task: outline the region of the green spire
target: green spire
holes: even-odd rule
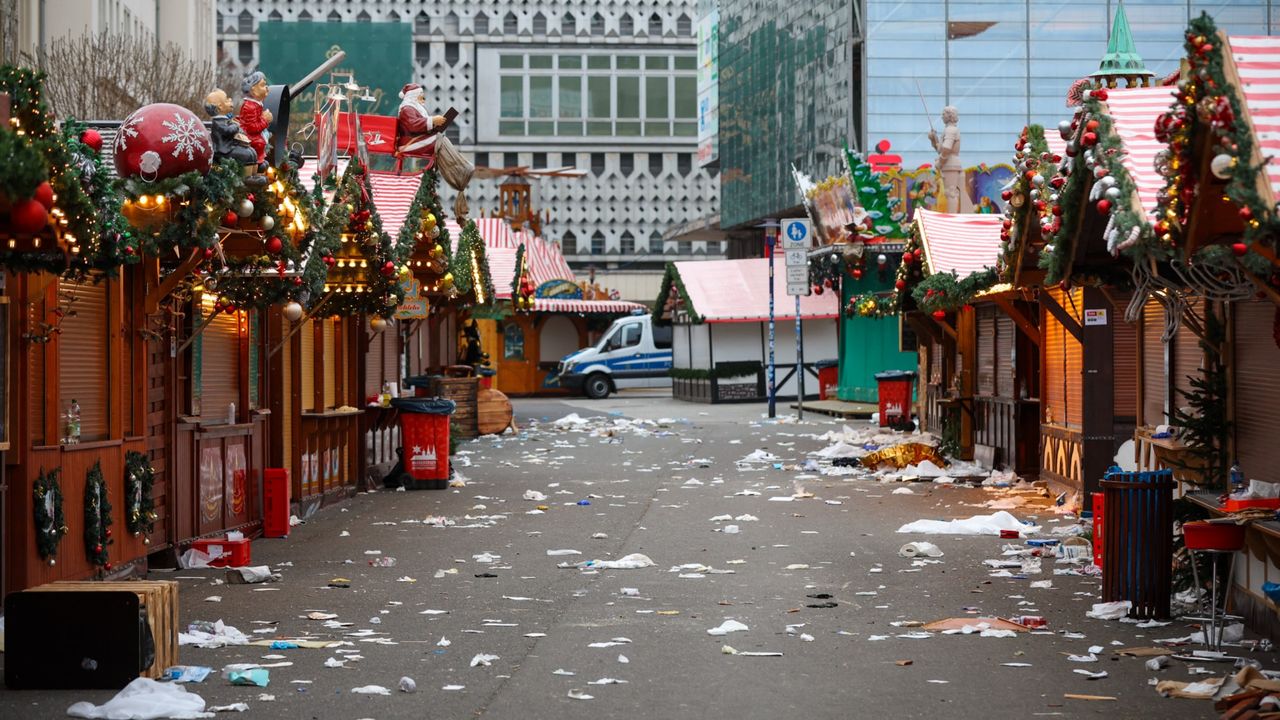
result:
[[[1119,4],[1114,19],[1106,53],[1093,77],[1100,80],[1121,77],[1128,78],[1130,87],[1139,85],[1139,78],[1150,77],[1155,74],[1147,69],[1141,57],[1137,52],[1123,4]],[[1107,85],[1115,86],[1113,79]]]

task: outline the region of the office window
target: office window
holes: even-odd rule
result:
[[[622,36],[630,36],[634,35],[634,20],[630,14],[623,14],[619,21],[619,34]]]
[[[663,156],[659,153],[652,153],[648,155],[648,168],[649,174],[655,178],[661,174],[664,168]]]
[[[312,17],[310,12],[304,9],[305,10],[300,11],[297,18],[298,22],[312,22]]]
[[[489,18],[487,14],[484,13],[480,13],[475,16],[473,24],[473,35],[485,35],[489,34]]]
[[[690,37],[692,34],[692,22],[687,14],[682,13],[677,20],[677,35],[680,37]]]
[[[253,15],[247,10],[242,10],[237,17],[237,32],[243,34],[248,34],[253,33]]]
[[[512,152],[503,153],[503,161],[504,167],[509,168],[518,167],[520,164],[518,153]]]
[[[605,173],[606,167],[605,157],[604,153],[591,153],[591,171],[597,178]]]
[[[237,57],[242,65],[246,65],[252,62],[254,45],[254,41],[237,41]]]
[[[337,23],[342,21],[341,15],[335,10],[333,10],[326,16],[326,22]]]
[[[689,240],[679,240],[677,247],[677,254],[682,255],[691,255],[693,243]]]
[[[620,153],[620,171],[624,177],[630,177],[634,171],[634,153]]]
[[[545,35],[547,32],[547,18],[540,12],[536,12],[532,21],[532,30],[535,35]]]
[[[596,35],[605,35],[605,20],[600,13],[594,13],[591,19],[591,34]]]
[[[367,11],[362,10],[357,16],[356,21],[359,23],[367,23],[371,22],[371,17]]]
[[[282,14],[277,10],[272,10],[268,17],[268,20],[278,22],[283,20]]]
[[[414,20],[414,34],[424,35],[430,33],[429,21],[429,17],[424,11],[420,11]]]
[[[503,34],[514,35],[518,33],[518,20],[516,15],[509,11],[505,16],[503,22]]]
[[[652,252],[661,251],[663,244],[661,233],[656,230],[650,233],[647,246],[640,249],[640,252]]]
[[[692,169],[692,155],[688,153],[679,153],[677,156],[677,171],[682,176],[688,176]]]
[[[536,152],[532,154],[532,159],[531,166],[536,169],[547,168],[547,153],[543,152]]]
[[[460,58],[459,44],[456,42],[447,42],[445,45],[445,60],[448,65],[456,65]]]
[[[579,250],[575,234],[571,231],[565,231],[561,240],[561,244],[562,252],[574,254],[579,254]]]
[[[648,33],[650,37],[661,36],[663,31],[663,25],[662,18],[656,12],[649,18]]]
[[[427,63],[430,59],[430,43],[426,42],[414,42],[414,58],[417,63]]]
[[[572,13],[566,12],[561,20],[561,35],[568,36],[576,35],[576,20]]]
[[[620,241],[620,252],[624,255],[631,255],[635,253],[635,239],[630,231],[624,231],[621,236]]]
[[[593,234],[591,240],[591,246],[590,251],[592,255],[603,255],[605,251],[605,239],[603,233],[597,230]]]

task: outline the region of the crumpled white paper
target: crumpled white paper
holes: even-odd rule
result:
[[[750,630],[748,626],[735,620],[730,619],[723,622],[720,626],[706,630],[708,635],[717,636],[723,636],[733,632],[744,631]]]
[[[1086,616],[1091,618],[1105,620],[1116,620],[1125,617],[1132,606],[1132,602],[1127,600],[1122,601],[1118,601],[1098,603],[1093,604],[1091,610],[1086,612]]]

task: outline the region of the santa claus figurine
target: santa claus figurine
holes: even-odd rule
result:
[[[434,136],[442,130],[449,120],[446,116],[430,114],[425,104],[425,92],[419,84],[409,83],[404,85],[399,95],[402,100],[397,114],[396,147],[400,154],[429,155],[434,141]]]
[[[244,78],[241,89],[245,96],[239,111],[238,122],[256,153],[259,169],[265,169],[266,131],[273,119],[272,113],[264,107],[263,102],[268,94],[268,87],[265,76],[261,71],[255,71]]]

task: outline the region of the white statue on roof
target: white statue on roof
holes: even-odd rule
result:
[[[935,165],[941,181],[944,204],[941,210],[952,213],[966,213],[972,211],[972,203],[964,187],[964,170],[959,157],[961,137],[958,127],[958,110],[953,106],[945,106],[942,112],[942,120],[945,126],[941,138],[932,127],[929,132],[930,142],[938,154]]]

